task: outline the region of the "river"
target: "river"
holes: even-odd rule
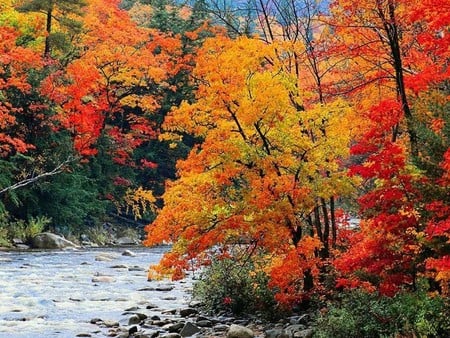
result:
[[[145,310],[148,303],[157,307],[144,313],[151,315],[153,311],[161,313],[161,309],[173,309],[185,306],[189,300],[190,282],[174,283],[167,281],[147,281],[147,270],[149,265],[157,262],[165,251],[166,247],[144,248],[130,248],[136,256],[123,256],[124,248],[79,249],[80,250],[51,251],[0,252],[0,338],[20,338],[75,337],[86,333],[93,337],[105,337],[109,330],[90,323],[92,318],[123,322],[127,317],[123,310],[137,306]],[[94,282],[96,276],[106,276],[102,282]],[[98,260],[100,256],[107,258]]]

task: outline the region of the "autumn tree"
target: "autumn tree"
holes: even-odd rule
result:
[[[169,183],[163,197],[165,204],[154,223],[147,226],[148,236],[145,244],[152,245],[165,241],[174,242],[174,246],[161,263],[177,277],[190,267],[188,263],[192,260],[201,265],[208,252],[218,245],[226,253],[235,244],[243,240],[250,244],[249,250],[262,250],[282,258],[273,262],[273,280],[280,288],[280,301],[290,302],[298,300],[314,287],[314,282],[318,275],[319,255],[326,258],[329,240],[313,214],[323,211],[317,207],[317,199],[348,194],[351,190],[351,185],[339,161],[347,155],[350,129],[346,124],[351,111],[345,103],[339,100],[325,104],[317,104],[305,110],[299,108],[302,104],[300,96],[292,96],[298,80],[284,69],[284,64],[277,58],[277,52],[282,53],[283,45],[267,44],[256,39],[240,38],[233,41],[223,36],[207,40],[199,52],[194,77],[199,79],[195,104],[186,102],[169,114],[164,124],[169,134],[165,137],[176,138],[182,133],[191,134],[203,140],[189,155],[187,159],[178,163],[178,179]],[[293,270],[289,277],[282,273],[282,266],[291,266]]]
[[[18,3],[17,10],[24,12],[30,12],[42,14],[45,16],[45,41],[43,54],[45,58],[51,57],[52,49],[55,47],[61,50],[67,49],[69,42],[74,35],[81,33],[82,24],[79,18],[83,13],[82,9],[87,3],[83,0],[23,0]],[[54,29],[56,25],[59,29]]]
[[[448,28],[448,24],[429,14],[437,10],[428,2],[419,4],[420,12],[409,2],[397,1],[369,1],[357,4],[337,0],[334,4],[336,24],[336,32],[345,44],[349,60],[347,66],[355,72],[348,77],[344,76],[338,87],[354,93],[353,100],[359,109],[368,109],[367,117],[368,127],[353,149],[353,153],[363,157],[363,161],[352,167],[351,172],[365,179],[367,189],[360,200],[362,223],[360,232],[356,234],[349,249],[336,262],[336,267],[346,276],[341,280],[341,285],[353,286],[364,285],[389,295],[393,295],[403,288],[416,289],[418,279],[427,275],[427,268],[435,269],[435,276],[441,281],[447,281],[445,252],[448,238],[437,234],[446,230],[448,197],[443,181],[448,145],[448,119],[443,112],[447,103],[448,89],[445,84],[448,78],[448,71],[441,61],[448,59],[447,37],[441,33]]]
[[[416,2],[392,0],[372,0],[359,2],[345,1],[338,1],[332,3],[332,19],[336,34],[341,40],[342,53],[347,56],[347,73],[350,77],[344,76],[341,81],[336,84],[338,92],[352,91],[375,84],[379,96],[378,100],[372,96],[374,100],[379,101],[381,97],[389,97],[399,102],[405,118],[393,127],[392,134],[393,141],[400,137],[403,129],[408,137],[410,152],[416,159],[419,155],[418,140],[416,126],[417,116],[413,110],[411,101],[416,93],[440,82],[448,76],[448,70],[443,66],[448,55],[448,50],[444,46],[448,38],[440,34],[448,24],[440,20],[436,22],[429,13],[435,11],[435,4]],[[416,9],[416,5],[423,9],[419,13]]]

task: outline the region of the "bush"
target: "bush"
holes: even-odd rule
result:
[[[194,283],[194,297],[201,301],[205,310],[211,313],[217,313],[223,311],[230,312],[237,315],[255,313],[257,312],[266,316],[274,316],[276,312],[276,304],[274,298],[274,293],[268,286],[268,277],[266,273],[260,270],[256,269],[253,263],[249,261],[242,263],[231,258],[213,260],[212,264],[204,269],[199,280]]]
[[[424,291],[410,292],[402,292],[391,298],[368,293],[360,290],[354,290],[342,294],[338,301],[331,304],[326,313],[318,317],[315,337],[334,337],[338,338],[365,337],[450,337],[450,308],[443,298],[437,295],[431,296]]]
[[[2,213],[0,216],[0,246],[11,246],[11,241],[15,238],[20,239],[25,242],[29,242],[34,236],[42,232],[46,226],[51,222],[51,219],[45,216],[32,217],[26,222],[23,220],[17,220],[11,217],[6,213]]]

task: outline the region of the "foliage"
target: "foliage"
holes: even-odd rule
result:
[[[194,298],[200,300],[205,310],[212,313],[231,312],[236,315],[260,313],[266,316],[276,317],[277,311],[274,293],[268,286],[269,277],[264,271],[259,268],[250,260],[242,262],[232,257],[226,258],[214,258],[209,266],[206,266],[201,273],[199,280],[195,281],[193,293]]]
[[[450,333],[450,323],[448,319],[450,308],[445,299],[435,295],[429,295],[423,290],[412,293],[408,292],[402,292],[391,298],[360,290],[354,290],[344,293],[326,309],[322,310],[322,314],[318,318],[314,337],[408,337],[412,336],[419,337],[445,337]]]
[[[13,239],[19,239],[26,243],[30,241],[34,236],[40,233],[51,223],[51,219],[45,216],[32,217],[27,221],[15,219],[6,213],[2,213],[0,216],[0,245],[5,246],[10,246]]]

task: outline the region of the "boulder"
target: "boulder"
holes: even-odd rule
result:
[[[250,329],[246,327],[234,324],[232,324],[229,329],[227,334],[227,338],[252,338],[255,336],[254,332]]]
[[[76,244],[60,236],[52,233],[45,232],[34,236],[31,242],[33,248],[42,249],[55,249],[74,248],[78,246]]]

